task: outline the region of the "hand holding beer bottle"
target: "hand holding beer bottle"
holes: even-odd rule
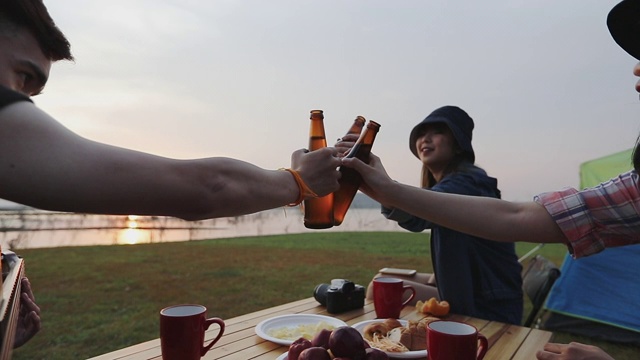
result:
[[[362,181],[359,173],[352,169],[341,167],[340,189],[336,192],[320,198],[308,199],[304,201],[304,226],[312,229],[322,229],[340,225],[343,221],[346,214],[357,192]],[[335,146],[345,157],[356,157],[368,163],[368,157],[380,125],[374,121],[370,121],[362,132],[366,120],[363,116],[358,116],[343,138],[339,138]],[[313,151],[327,146],[324,124],[323,110],[312,110],[310,117],[309,150]]]
[[[321,229],[333,227],[333,193],[324,196],[316,198],[308,199],[304,201],[304,223],[305,227],[313,229]],[[311,122],[310,124],[309,141],[308,149],[311,151],[326,147],[327,145],[324,127],[324,116],[322,110],[311,110],[310,118]]]
[[[340,185],[340,189],[334,193],[333,206],[333,225],[338,226],[342,223],[347,212],[360,186],[362,179],[359,173],[353,169],[341,166],[340,171],[342,174],[339,181]],[[356,157],[364,162],[368,163],[372,146],[381,125],[370,120],[366,127],[354,145],[346,156],[347,158]]]
[[[346,156],[351,149],[355,144],[359,137],[366,123],[366,119],[362,116],[357,116],[353,123],[351,127],[343,137],[338,139],[334,146],[338,151],[339,156]]]

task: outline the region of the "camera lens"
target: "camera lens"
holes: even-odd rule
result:
[[[314,290],[314,297],[321,305],[326,306],[327,298],[327,291],[331,285],[329,284],[318,284]]]
[[[355,285],[353,282],[347,281],[343,284],[342,289],[344,293],[350,293],[355,290]]]

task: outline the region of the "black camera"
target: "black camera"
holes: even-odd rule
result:
[[[314,290],[314,297],[321,305],[326,306],[328,313],[335,314],[340,313],[359,308],[364,307],[365,289],[362,285],[357,285],[350,281],[345,279],[333,279],[330,284],[318,284]]]

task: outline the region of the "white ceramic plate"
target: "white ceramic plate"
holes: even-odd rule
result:
[[[284,353],[277,358],[275,359],[278,360],[288,360],[288,352],[286,352]]]
[[[286,340],[273,337],[268,334],[270,329],[276,329],[286,327],[294,327],[302,325],[308,325],[317,324],[324,322],[335,327],[348,326],[346,323],[339,319],[332,317],[322,315],[308,314],[293,314],[289,315],[283,315],[264,320],[255,327],[256,334],[263,339],[282,345],[288,346],[292,344],[295,340]]]
[[[404,359],[427,358],[427,350],[421,350],[419,351],[395,352],[384,352],[391,358]],[[351,326],[357,329],[363,335],[363,330],[368,324],[377,322],[381,322],[381,320],[369,320],[360,322]],[[408,325],[408,321],[406,320],[399,319],[399,321],[402,325],[406,327]],[[286,360],[286,358],[282,358],[284,359],[279,360]]]

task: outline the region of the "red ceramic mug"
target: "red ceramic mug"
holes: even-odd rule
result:
[[[438,320],[432,322],[427,325],[427,338],[428,360],[482,360],[488,349],[488,342],[486,337],[480,334],[474,326],[462,322]]]
[[[221,318],[206,318],[206,307],[199,305],[186,304],[172,306],[165,308],[160,311],[160,335],[162,356],[163,360],[200,360],[220,338],[224,334],[225,324]],[[219,325],[220,329],[216,336],[208,345],[204,346],[205,336],[205,331],[214,323]]]
[[[400,317],[400,312],[405,305],[414,298],[416,293],[414,288],[412,286],[404,284],[402,279],[385,277],[380,277],[373,280],[373,290],[374,306],[377,318],[383,319],[390,318],[396,319]],[[403,300],[404,293],[408,290],[412,291],[410,297],[404,301]]]

